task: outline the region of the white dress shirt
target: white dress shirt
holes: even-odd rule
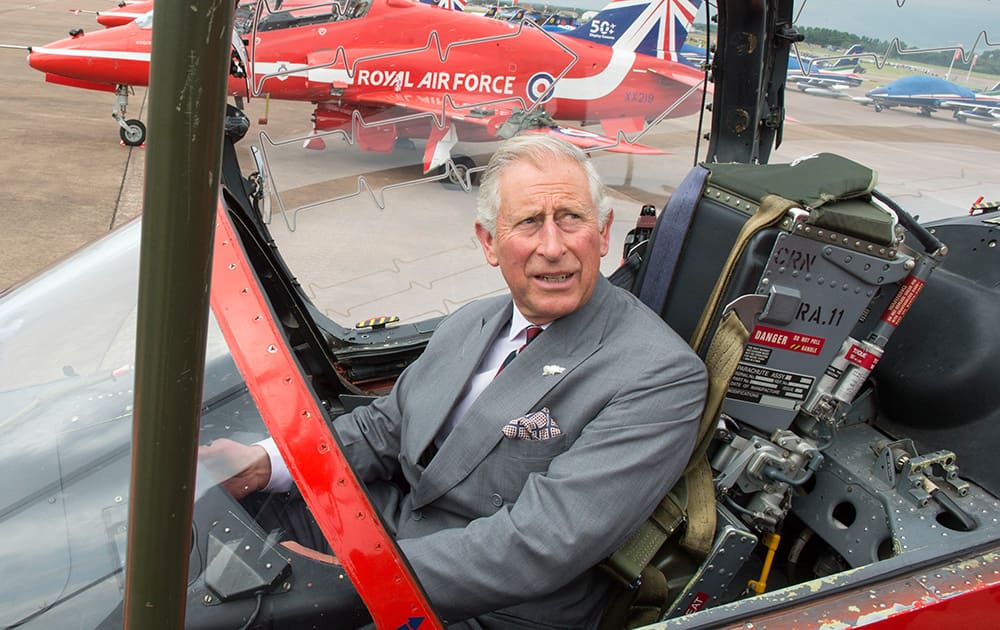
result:
[[[503,362],[510,353],[524,345],[527,338],[526,330],[534,325],[525,318],[515,306],[510,324],[502,330],[485,354],[475,373],[471,376],[457,401],[439,432],[433,440],[438,448],[447,436],[464,416],[469,408],[496,375]],[[539,326],[544,330],[549,324]]]

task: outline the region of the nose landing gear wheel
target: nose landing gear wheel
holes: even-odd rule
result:
[[[449,169],[447,165],[440,167],[439,172],[443,173],[447,171],[448,177],[441,182],[444,184],[465,187],[467,181],[470,185],[474,183],[473,178],[467,173],[472,169],[476,167],[474,160],[467,156],[463,155],[457,155],[452,157],[453,168]]]
[[[130,119],[125,121],[125,127],[120,127],[120,139],[128,146],[139,146],[143,144],[146,138],[146,127],[139,119]]]

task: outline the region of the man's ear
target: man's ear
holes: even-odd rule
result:
[[[495,267],[499,265],[499,260],[494,251],[494,238],[488,229],[478,222],[475,222],[475,229],[477,237],[483,249],[486,260],[490,265]]]
[[[609,209],[608,215],[601,231],[601,245],[600,254],[602,257],[606,255],[609,250],[609,246],[611,230],[611,226],[613,222],[614,214],[613,209]]]

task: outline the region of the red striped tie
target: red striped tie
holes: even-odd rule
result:
[[[495,376],[500,374],[507,365],[532,341],[544,330],[538,326],[530,326],[525,330],[526,340],[524,344],[518,348],[510,352],[499,367]]]

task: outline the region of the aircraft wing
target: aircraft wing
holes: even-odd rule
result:
[[[420,114],[432,114],[434,120],[424,155],[423,171],[428,172],[443,165],[450,156],[451,148],[459,141],[459,131],[464,130],[464,134],[500,140],[522,132],[545,133],[559,137],[585,150],[604,150],[621,153],[644,154],[665,154],[664,151],[643,145],[630,143],[581,129],[559,125],[543,110],[528,112],[505,103],[500,105],[464,106],[456,103],[446,94],[408,94],[404,92],[385,91],[365,94],[358,104],[363,107],[381,110],[395,109],[404,117],[404,111]]]
[[[1000,120],[1000,103],[980,104],[976,104],[959,101],[945,101],[940,104],[941,109],[953,110],[955,118],[964,121],[968,119],[994,123]]]
[[[673,82],[689,87],[693,87],[700,86],[704,80],[704,75],[697,71],[684,66],[678,66],[678,71],[672,71],[657,67],[649,67],[645,71],[663,81]],[[711,94],[711,87],[709,91]]]
[[[846,95],[850,86],[846,83],[842,81],[822,78],[809,78],[802,76],[798,76],[794,78],[789,74],[788,83],[796,87],[801,91],[809,94],[839,98]]]
[[[525,133],[546,133],[560,138],[586,151],[602,149],[611,152],[647,155],[665,155],[669,152],[637,143],[619,142],[619,140],[582,129],[564,126],[526,128]]]
[[[815,87],[835,88],[845,89],[849,87],[848,83],[842,80],[822,77],[795,76],[789,75],[786,82],[792,83],[800,87],[806,86]]]
[[[1000,102],[992,103],[972,103],[965,101],[956,101],[948,100],[940,103],[940,107],[944,109],[967,112],[973,112],[979,115],[992,115],[995,117],[1000,117]]]
[[[855,87],[861,84],[861,78],[846,76],[832,76],[829,74],[813,74],[807,75],[796,72],[789,72],[786,81],[797,86],[801,89],[808,87],[815,87],[829,89],[846,89],[850,87]]]

